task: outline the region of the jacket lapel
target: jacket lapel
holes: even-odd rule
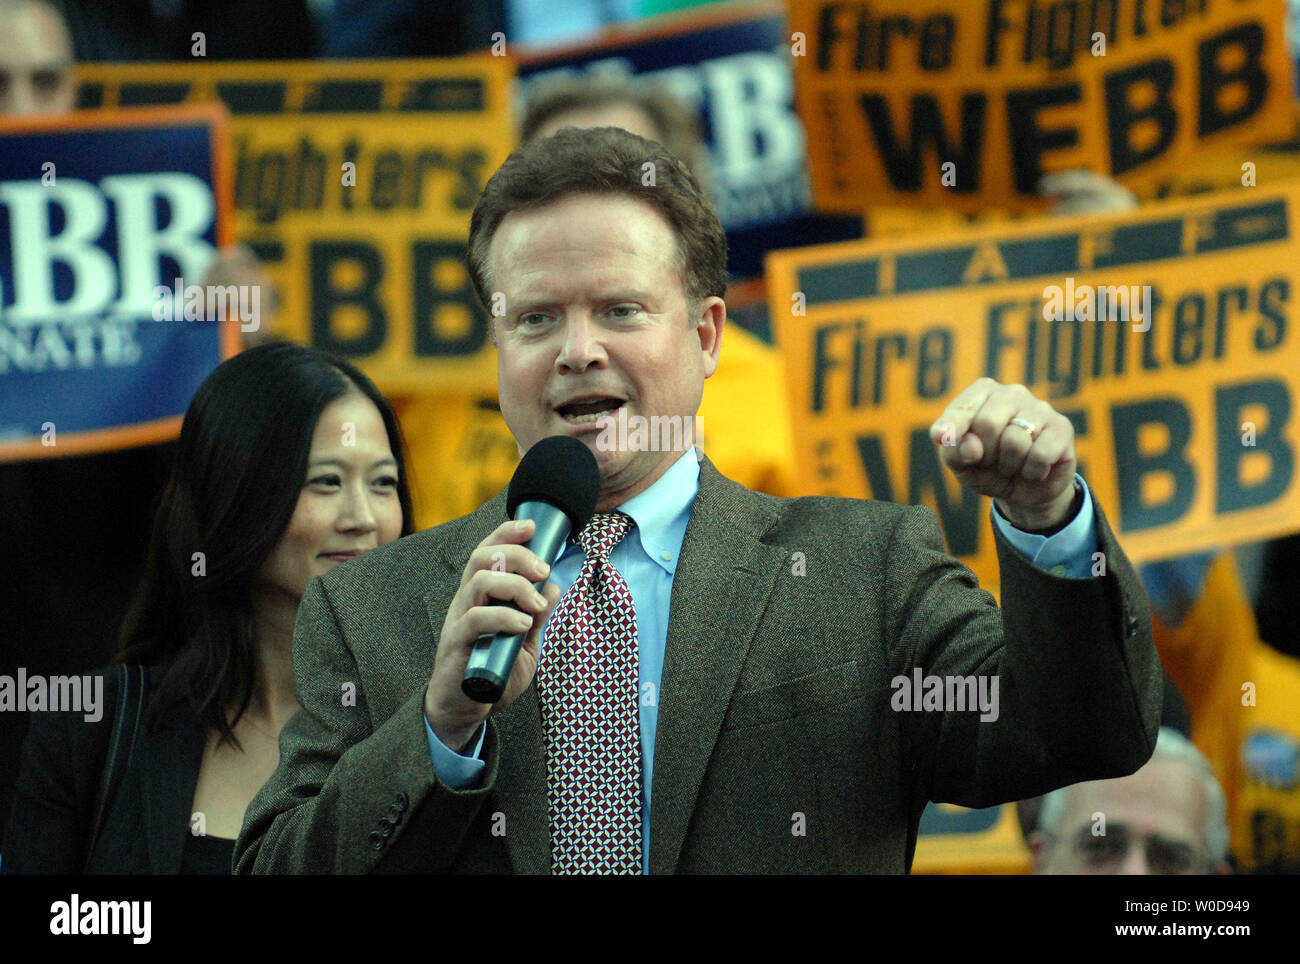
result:
[[[784,547],[764,545],[760,540],[779,515],[755,494],[721,475],[706,458],[701,465],[700,484],[674,578],[654,754],[649,861],[651,875],[674,873],[710,756],[759,620],[785,558]]]
[[[700,484],[674,578],[655,748],[651,822],[650,873],[674,873],[706,768],[759,619],[785,557],[784,547],[763,545],[760,539],[779,517],[759,496],[726,478],[706,458],[701,462]],[[546,875],[551,870],[545,757],[539,700],[535,680],[512,706],[488,718],[498,729],[500,756],[496,794],[510,824],[505,838],[515,872]],[[440,552],[457,575],[462,572],[474,547],[505,519],[505,492],[466,518],[461,534],[437,544]],[[425,598],[436,637],[451,596],[433,591]]]
[[[508,709],[489,718],[498,726],[500,753],[497,795],[502,813],[507,814],[511,823],[505,837],[515,873],[532,874],[550,874],[551,856],[545,755],[539,699],[535,679]]]
[[[496,794],[500,811],[506,815],[508,831],[504,836],[515,873],[547,875],[550,871],[550,846],[546,774],[539,699],[535,680],[511,706],[490,716],[489,723],[497,728],[500,755]],[[458,579],[475,547],[506,519],[505,491],[466,518],[462,532],[452,539],[438,543],[440,551]],[[452,584],[450,592],[434,590],[425,597],[436,639],[457,584]]]
[[[144,828],[151,874],[174,875],[180,871],[184,845],[188,835],[193,801],[204,749],[204,733],[197,718],[186,707],[171,716],[164,730],[139,733],[133,766],[138,771],[144,806]]]

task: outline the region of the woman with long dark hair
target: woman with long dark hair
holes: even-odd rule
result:
[[[412,531],[413,519],[401,433],[392,408],[367,377],[350,364],[315,350],[287,343],[271,343],[247,350],[223,363],[202,383],[184,417],[176,458],[155,519],[145,574],[123,621],[116,664],[146,667],[136,672],[146,695],[133,719],[129,713],[132,676],[112,669],[103,673],[104,707],[97,722],[71,712],[33,714],[6,833],[0,871],[16,873],[229,873],[233,846],[249,801],[278,765],[278,732],[299,707],[294,690],[292,642],[297,606],[310,579]]]

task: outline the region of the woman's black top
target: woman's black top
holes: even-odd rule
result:
[[[202,874],[231,875],[235,839],[190,834],[185,844],[180,870],[180,874]]]

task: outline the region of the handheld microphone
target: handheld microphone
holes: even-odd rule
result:
[[[512,520],[532,519],[537,527],[526,547],[549,564],[553,561],[569,535],[582,530],[594,513],[600,486],[599,470],[595,457],[587,446],[572,436],[551,436],[538,441],[523,457],[512,478],[507,495],[507,513]],[[501,633],[480,637],[471,653],[462,684],[463,692],[478,703],[493,704],[501,699],[518,653],[527,635],[526,631],[511,635]],[[496,603],[519,609],[514,601]],[[540,593],[546,580],[533,584]]]

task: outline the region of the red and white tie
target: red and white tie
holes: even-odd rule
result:
[[[620,512],[597,513],[577,536],[585,555],[581,571],[550,617],[537,673],[546,754],[552,873],[640,873],[642,832],[641,761],[638,697],[638,650],[635,610],[627,580],[608,562],[612,549],[635,525],[630,517]]]

